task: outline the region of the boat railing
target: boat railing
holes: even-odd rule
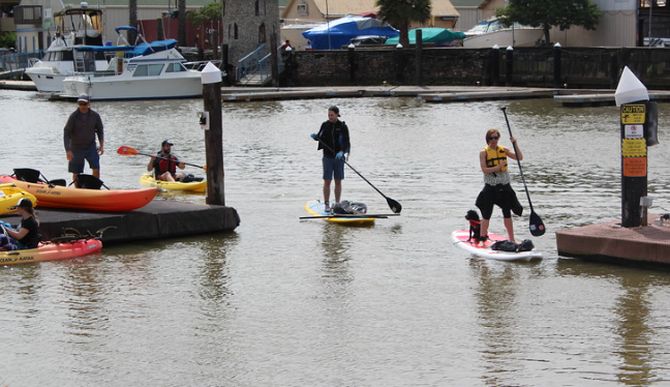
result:
[[[203,68],[210,62],[216,66],[218,68],[222,67],[221,66],[222,61],[220,60],[210,60],[208,61],[199,61],[183,62],[183,64],[187,69],[191,70],[202,71]]]

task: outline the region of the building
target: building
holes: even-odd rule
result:
[[[260,47],[263,56],[269,52],[269,45],[273,32],[279,44],[279,9],[278,0],[224,0],[223,31],[223,44],[228,45],[229,62],[234,66],[242,58]]]
[[[481,21],[494,17],[496,13],[496,9],[506,5],[508,1],[502,0],[451,0],[453,5],[460,15],[457,23],[455,29],[459,31],[467,31],[473,27]]]

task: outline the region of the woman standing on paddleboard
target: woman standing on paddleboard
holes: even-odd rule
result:
[[[340,115],[338,106],[331,106],[328,110],[328,120],[323,122],[318,133],[313,133],[309,136],[319,143],[317,150],[323,150],[322,164],[323,166],[323,194],[325,210],[329,211],[331,207],[329,202],[331,181],[335,178],[335,186],[334,190],[335,198],[335,204],[340,202],[342,189],[341,181],[344,179],[344,162],[350,150],[349,130],[345,122],[339,120]]]
[[[484,175],[484,188],[477,197],[476,206],[480,209],[482,216],[480,236],[480,241],[487,241],[489,224],[494,205],[498,205],[502,210],[506,230],[510,241],[515,241],[511,213],[521,216],[523,210],[510,183],[511,179],[508,170],[507,157],[517,160],[523,160],[523,155],[514,137],[510,138],[517,152],[515,153],[509,149],[498,144],[500,137],[500,132],[496,129],[489,129],[486,133],[486,145],[479,155],[481,169]]]

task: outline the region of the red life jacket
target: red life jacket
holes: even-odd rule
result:
[[[178,160],[174,155],[166,155],[159,151],[157,155],[159,157],[164,157],[169,158],[169,160],[156,158],[155,169],[156,176],[159,176],[166,172],[170,172],[175,177]]]

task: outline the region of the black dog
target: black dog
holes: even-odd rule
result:
[[[480,219],[478,213],[474,210],[468,210],[465,219],[469,221],[470,228],[469,229],[469,237],[468,241],[473,240],[473,238],[475,242],[480,242]]]

